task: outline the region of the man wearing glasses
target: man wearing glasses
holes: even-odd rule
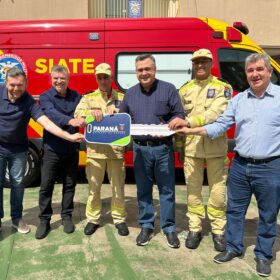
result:
[[[137,195],[139,210],[139,216],[138,221],[141,227],[141,231],[137,237],[136,242],[138,246],[144,246],[148,244],[154,233],[155,221],[155,214],[153,202],[153,186],[154,182],[157,184],[159,192],[160,208],[160,220],[161,228],[166,238],[168,246],[175,248],[179,248],[180,244],[176,231],[175,222],[175,179],[174,156],[172,137],[153,137],[149,135],[135,136],[133,145],[135,178],[137,187]],[[137,78],[139,83],[127,90],[123,101],[120,106],[120,112],[125,112],[130,114],[133,124],[155,124],[168,123],[179,118],[184,119],[184,111],[177,91],[174,85],[160,80],[156,79],[156,65],[155,58],[150,54],[143,54],[136,57],[135,65]]]
[[[186,215],[189,219],[189,232],[185,242],[185,246],[190,249],[196,249],[199,245],[202,238],[202,221],[205,217],[205,208],[202,196],[202,187],[204,176],[204,172],[205,164],[207,167],[207,174],[210,194],[208,202],[207,213],[211,223],[212,235],[214,247],[217,251],[224,251],[226,244],[224,238],[224,233],[226,221],[225,213],[226,209],[226,187],[225,187],[228,170],[227,147],[227,138],[225,133],[214,140],[208,138],[203,136],[188,136],[183,138],[177,137],[176,144],[179,154],[179,158],[184,164],[184,170],[188,192],[187,197],[188,210]],[[179,92],[185,110],[188,127],[199,127],[215,121],[226,108],[232,93],[232,89],[230,85],[211,75],[211,69],[213,65],[213,57],[211,52],[206,49],[199,49],[193,53],[192,59],[194,79],[183,85]],[[175,122],[174,120],[170,125],[171,128]]]

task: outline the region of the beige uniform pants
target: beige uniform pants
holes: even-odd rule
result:
[[[207,173],[209,188],[209,196],[207,209],[207,213],[211,223],[212,233],[217,234],[223,234],[225,229],[226,219],[226,182],[228,171],[228,161],[227,157],[207,158],[208,159],[199,158],[185,157],[184,170],[187,187],[187,199],[188,207],[187,216],[189,219],[189,228],[191,231],[198,232],[202,230],[202,223],[201,219],[205,219],[205,208],[202,195],[202,188],[205,164],[207,165]]]
[[[112,190],[111,209],[111,214],[113,218],[114,224],[117,224],[125,221],[126,216],[124,195],[125,173],[125,168],[123,159],[88,159],[86,167],[86,173],[89,184],[89,194],[87,202],[86,211],[86,216],[88,221],[96,224],[100,224],[101,211],[102,207],[101,196],[101,187],[104,179],[105,171],[107,171],[108,176],[111,186]]]

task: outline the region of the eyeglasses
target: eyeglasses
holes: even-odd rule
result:
[[[153,71],[153,68],[151,67],[143,67],[145,68],[140,68],[136,69],[137,74],[138,73],[141,73],[145,71],[145,72],[149,72]]]

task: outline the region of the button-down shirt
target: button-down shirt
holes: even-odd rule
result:
[[[280,155],[280,87],[271,83],[270,83],[262,97],[257,97],[250,88],[235,96],[229,103],[227,110],[220,116],[216,122],[205,126],[208,136],[213,139],[223,133],[235,123],[236,125],[235,135],[236,145],[235,149],[241,156],[256,159],[262,159]]]
[[[27,151],[28,147],[27,127],[31,117],[36,120],[43,115],[43,113],[40,108],[38,104],[36,104],[34,99],[26,92],[17,100],[13,103],[8,99],[8,95],[6,87],[1,86],[0,89],[0,153],[4,154],[17,153]]]
[[[80,94],[70,89],[68,89],[65,97],[61,96],[53,87],[47,91],[43,93],[40,97],[40,105],[43,111],[49,119],[62,129],[72,134],[73,134],[79,131],[79,128],[68,125],[68,122],[74,117],[74,113],[75,109],[79,102],[81,98]],[[73,143],[58,137],[44,130],[43,139],[44,148],[51,150],[58,153],[70,153],[78,151],[79,147],[79,143]]]
[[[140,84],[134,86],[127,90],[123,101],[120,106],[120,112],[124,112],[130,114],[133,124],[156,124],[167,123],[172,119],[176,117],[185,118],[184,110],[178,93],[174,85],[171,84],[164,81],[158,80],[156,79],[151,88],[149,92],[146,92]],[[135,139],[148,140],[152,137],[144,136],[146,137],[135,137]]]

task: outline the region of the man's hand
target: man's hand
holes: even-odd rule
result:
[[[175,130],[176,133],[182,136],[187,135],[194,134],[193,131],[194,130],[185,126],[184,127],[180,127],[180,128]]]
[[[74,127],[80,127],[80,128],[85,126],[86,124],[85,119],[81,117],[77,117],[79,118],[74,118],[69,121],[68,124]]]
[[[85,138],[83,134],[79,133],[74,133],[76,134],[69,134],[68,137],[67,135],[68,141],[73,142],[81,143],[84,139]]]
[[[189,125],[188,121],[182,119],[177,117],[178,118],[175,118],[169,122],[168,127],[173,130],[183,127],[184,127]]]
[[[180,135],[194,135],[207,136],[207,132],[205,128],[203,127],[197,127],[193,128],[185,127],[181,127],[177,129],[176,128],[175,133],[176,133]]]
[[[91,112],[91,113],[94,118],[94,120],[98,122],[102,121],[103,117],[103,114],[101,109],[96,109]]]

